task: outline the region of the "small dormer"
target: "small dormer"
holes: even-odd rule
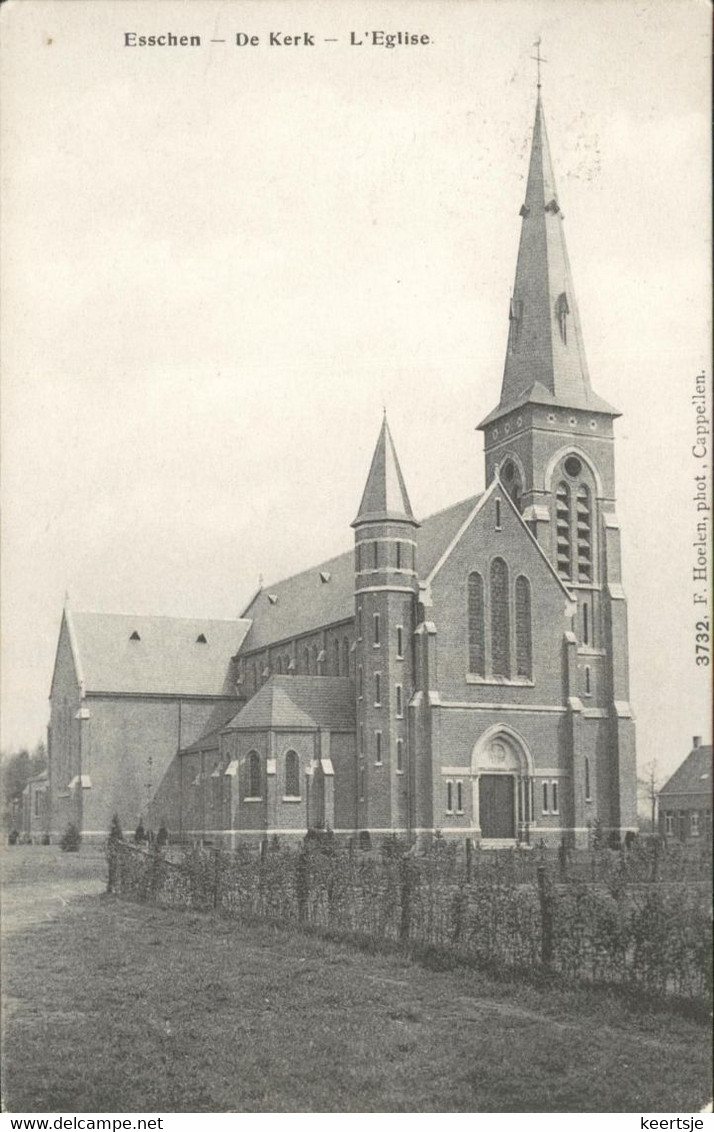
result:
[[[139,632],[135,629],[131,634],[129,639],[131,640],[129,641],[140,641],[141,639]]]
[[[201,644],[207,644],[207,639],[204,633],[200,633],[196,639],[196,643]]]

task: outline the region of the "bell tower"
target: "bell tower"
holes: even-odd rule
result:
[[[409,822],[408,705],[414,687],[413,640],[418,584],[416,570],[416,533],[419,525],[414,517],[385,413],[359,510],[352,526],[355,531],[355,577],[357,736],[357,805],[358,827],[363,830],[407,830]]]
[[[509,329],[500,402],[479,425],[485,436],[486,483],[490,483],[496,473],[577,604],[572,629],[577,655],[568,692],[570,700],[606,714],[611,720],[609,774],[613,803],[604,823],[618,828],[635,824],[634,737],[629,698],[626,603],[621,584],[619,526],[615,511],[614,420],[621,414],[592,390],[564,232],[564,219],[553,171],[539,82],[525,200],[520,210],[521,230],[514,285],[508,309]]]

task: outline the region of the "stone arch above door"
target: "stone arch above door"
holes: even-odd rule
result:
[[[496,772],[509,772],[529,776],[533,775],[533,760],[527,743],[515,730],[507,726],[496,724],[486,729],[478,739],[472,751],[471,764],[471,772],[475,775],[489,771]]]

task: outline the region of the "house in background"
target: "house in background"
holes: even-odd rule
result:
[[[712,746],[701,743],[701,737],[695,735],[692,748],[685,760],[659,792],[659,833],[668,840],[674,839],[684,842],[710,843],[712,835]]]

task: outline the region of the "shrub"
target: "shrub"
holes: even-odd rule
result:
[[[81,841],[81,835],[76,825],[71,822],[66,828],[64,833],[60,841],[60,847],[62,851],[71,852],[78,852]]]
[[[109,839],[112,841],[123,841],[123,834],[118,816],[115,812],[112,819],[109,834]]]
[[[146,832],[141,818],[135,830],[133,839],[135,844],[140,845],[147,841],[147,837]]]
[[[166,825],[162,822],[157,834],[156,843],[156,849],[162,849],[168,842],[169,834]]]

